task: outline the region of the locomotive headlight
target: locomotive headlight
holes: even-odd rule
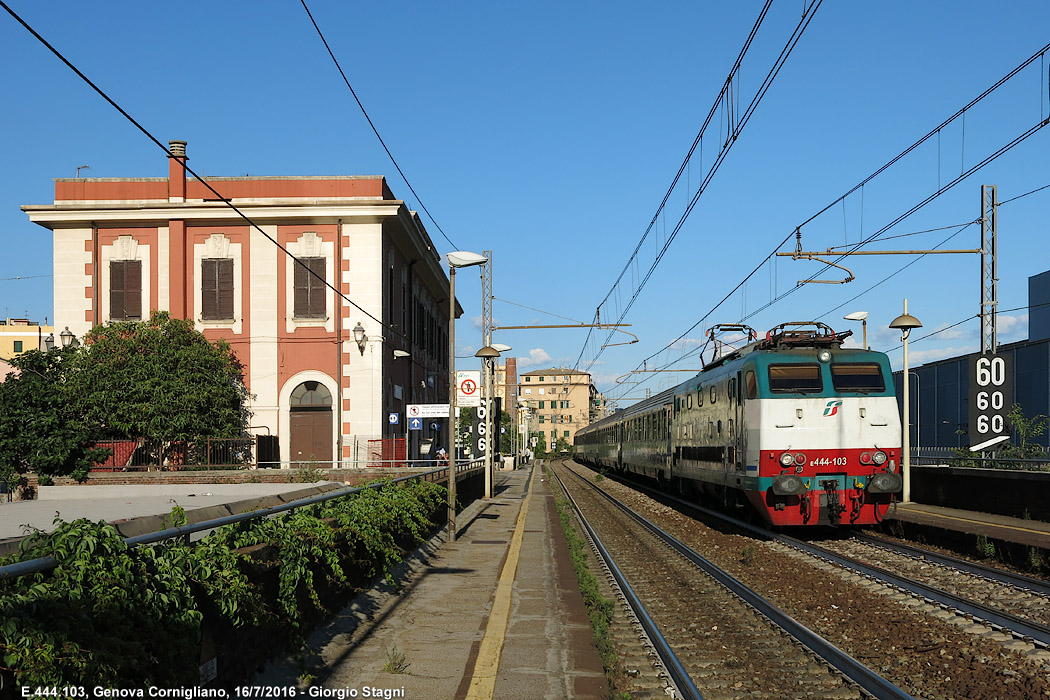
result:
[[[823,363],[828,363],[832,358],[831,352],[827,350],[823,350],[818,353],[818,360]]]
[[[794,463],[795,457],[793,454],[786,452],[780,456],[779,460],[781,464],[785,467],[791,466]]]
[[[883,465],[887,460],[887,456],[883,451],[878,451],[874,453],[872,458],[874,463],[877,465]]]

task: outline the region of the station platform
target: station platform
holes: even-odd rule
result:
[[[1038,521],[911,502],[902,503],[894,502],[885,515],[887,521],[895,520],[913,524],[971,535],[982,535],[988,538],[1027,547],[1034,547],[1050,550],[1050,523]]]
[[[390,697],[416,699],[598,700],[607,696],[607,685],[554,502],[553,493],[540,465],[494,473],[494,498],[477,500],[457,515],[457,540],[436,537],[397,569],[395,587],[384,586],[360,597],[310,636],[304,658],[276,662],[254,678],[252,685],[278,687],[299,683],[317,697]]]

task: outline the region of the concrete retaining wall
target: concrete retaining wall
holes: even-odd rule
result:
[[[911,498],[918,503],[1017,517],[1027,517],[1034,520],[1050,521],[1050,472],[1039,472],[936,466],[912,466],[911,471]]]

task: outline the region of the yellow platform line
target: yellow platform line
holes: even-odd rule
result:
[[[498,582],[485,634],[480,645],[469,688],[466,695],[466,700],[492,700],[495,683],[510,617],[513,585],[520,554],[529,504],[538,473],[535,467],[530,479],[529,489],[518,516],[505,563]]]
[[[1047,535],[1048,533],[1044,530],[1036,530],[1008,524],[999,523],[976,520],[962,517],[943,514],[917,509],[912,509],[910,513],[924,515],[932,517],[953,520],[963,522],[1018,531],[1040,535]]]

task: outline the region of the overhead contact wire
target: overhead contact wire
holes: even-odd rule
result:
[[[261,234],[287,256],[345,301],[369,318],[375,321],[383,328],[399,336],[404,337],[404,333],[384,323],[356,303],[323,277],[305,264],[283,246],[201,176],[191,169],[189,165],[182,161],[184,168],[199,182],[254,229]],[[176,158],[167,147],[73,64],[49,42],[16,13],[4,0],[0,0],[0,6],[100,96],[123,116],[144,135],[166,153],[169,158]]]
[[[457,247],[444,231],[429,211],[405,174],[385,142],[350,82],[305,1],[300,1],[318,35],[346,85],[376,137],[404,182],[418,202],[420,207],[430,220],[453,249],[457,249]]]

